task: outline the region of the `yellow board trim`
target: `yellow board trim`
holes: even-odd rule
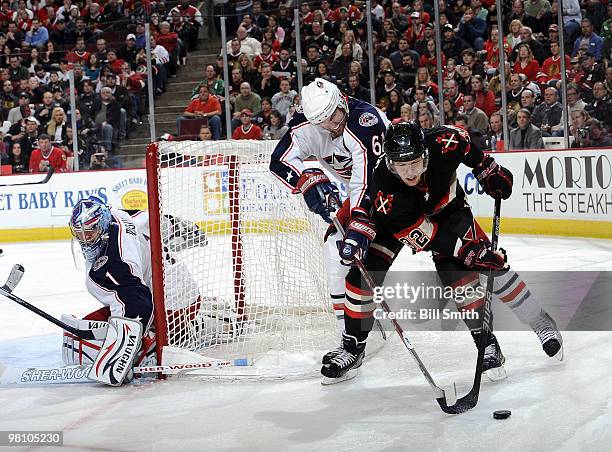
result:
[[[612,239],[612,222],[599,221],[539,219],[509,218],[503,217],[500,228],[502,233],[511,234],[520,234],[563,236]],[[62,240],[71,239],[69,227],[48,227],[46,228],[11,229],[0,229],[0,242],[17,242]],[[308,223],[303,220],[289,219],[282,222],[271,220],[255,220],[244,222],[241,227],[244,233],[299,232],[304,232],[308,230]],[[209,234],[225,234],[231,232],[231,223],[227,221],[198,222],[198,225]],[[492,220],[490,217],[476,217],[479,224],[486,230],[491,231]]]
[[[36,228],[20,229],[0,229],[0,242],[19,242],[38,241],[61,240],[71,239],[71,234],[68,227],[57,227]]]
[[[564,236],[573,237],[598,238],[612,239],[612,222],[601,221],[567,220],[545,219],[506,218],[502,217],[500,225],[500,232],[510,234],[518,234]],[[490,231],[492,227],[492,217],[477,217],[476,220],[485,230]]]

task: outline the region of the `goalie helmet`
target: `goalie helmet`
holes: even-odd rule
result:
[[[309,122],[313,124],[321,124],[333,115],[337,108],[342,108],[348,115],[348,105],[346,97],[340,91],[336,85],[326,80],[317,78],[308,85],[303,87],[301,93],[301,106],[304,114]]]
[[[388,161],[395,162],[408,162],[423,157],[425,169],[427,166],[429,154],[425,142],[425,137],[420,125],[413,121],[407,121],[394,124],[390,124],[385,135],[384,144],[384,152]]]
[[[73,209],[69,224],[72,235],[78,240],[86,260],[90,263],[95,262],[107,243],[112,220],[112,216],[109,207],[105,205],[102,200],[91,195],[89,198],[83,199],[78,202]]]

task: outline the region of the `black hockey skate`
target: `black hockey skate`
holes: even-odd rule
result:
[[[330,364],[333,358],[337,356],[345,351],[344,346],[344,337],[346,334],[344,330],[343,330],[341,338],[341,342],[339,346],[335,349],[326,353],[323,357],[322,359],[322,363],[323,365]]]
[[[501,348],[494,334],[490,333],[484,356],[483,367],[483,373],[492,381],[498,381],[506,378],[507,376],[506,372],[503,366],[505,362],[505,358],[501,350]],[[480,331],[472,331],[471,333],[477,347],[480,339]]]
[[[353,378],[357,375],[365,354],[365,341],[360,342],[353,336],[343,333],[342,344],[339,348],[331,352],[338,352],[335,356],[331,357],[329,363],[322,366],[321,371],[323,376],[322,385],[328,385],[338,383]]]
[[[543,310],[542,310],[537,320],[530,325],[538,337],[546,354],[550,357],[556,357],[559,361],[563,361],[563,340],[554,320]]]
[[[333,358],[334,358],[346,350],[344,350],[343,341],[337,348],[333,350],[328,352],[324,355],[322,359],[322,363],[323,365],[330,364]]]

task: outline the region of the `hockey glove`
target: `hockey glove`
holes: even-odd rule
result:
[[[490,248],[490,244],[481,239],[479,242],[473,241],[468,241],[459,249],[457,257],[470,269],[478,271],[503,270],[506,263],[506,255],[505,250],[502,249],[495,251]]]
[[[490,196],[494,198],[499,194],[504,200],[509,198],[512,192],[513,176],[509,170],[497,164],[491,156],[487,155],[479,165],[471,171],[481,185],[486,193]]]
[[[332,223],[330,216],[330,209],[327,202],[327,197],[331,195],[339,197],[339,192],[335,185],[332,184],[328,177],[324,174],[322,170],[315,168],[307,168],[302,174],[298,180],[294,193],[302,193],[309,210],[319,215],[328,223]]]
[[[369,246],[376,236],[376,232],[375,223],[367,217],[363,216],[354,216],[349,221],[347,226],[344,240],[337,242],[342,265],[352,265],[355,259],[362,260],[366,258]]]
[[[347,198],[342,205],[342,207],[336,211],[336,217],[339,221],[342,227],[346,229],[346,225],[350,218],[350,200],[351,199]],[[332,235],[338,231],[333,223],[329,225],[327,230],[324,236],[324,242]]]

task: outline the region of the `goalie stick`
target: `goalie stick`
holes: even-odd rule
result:
[[[0,184],[0,188],[3,187],[11,187],[22,186],[33,185],[44,184],[48,182],[51,178],[54,172],[54,168],[50,166],[45,176],[42,180],[34,182],[14,183],[4,184]]]
[[[491,305],[493,286],[495,275],[494,271],[490,271],[487,278],[486,292],[484,301],[483,316],[478,346],[478,352],[474,380],[471,390],[464,396],[457,400],[454,406],[445,408],[453,409],[455,414],[464,412],[475,407],[478,402],[481,382],[484,362],[484,355],[488,337],[492,330],[492,316]],[[500,217],[501,207],[501,196],[496,196],[495,202],[491,241],[491,246],[493,251],[497,251],[499,236]],[[445,410],[441,403],[442,410]]]
[[[0,385],[19,384],[39,384],[44,383],[53,384],[82,383],[86,382],[93,383],[87,376],[92,366],[81,366],[77,365],[71,366],[18,368],[4,367],[0,364]],[[131,370],[136,374],[161,373],[168,375],[177,375],[205,369],[218,368],[251,366],[252,362],[250,359],[243,358],[231,360],[215,360],[204,362],[167,365],[158,365],[135,367]]]
[[[6,291],[11,292],[17,285],[21,280],[25,271],[24,267],[20,264],[15,264],[12,268],[10,273],[5,284],[1,288]]]
[[[7,282],[0,289],[0,294],[42,317],[54,324],[80,338],[88,340],[104,339],[105,338],[96,337],[91,330],[83,330],[75,328],[65,323],[26,301],[12,293],[14,288],[20,280],[25,270],[24,267],[19,264],[15,264],[12,269]]]
[[[447,413],[452,414],[456,414],[463,411],[454,411],[455,405],[449,405],[450,402],[457,400],[456,389],[454,382],[451,390],[445,390],[438,386],[429,372],[410,341],[406,333],[399,324],[394,316],[389,315],[387,316],[401,340],[416,362],[421,372],[431,387],[442,410]],[[353,260],[361,273],[366,283],[371,291],[375,290],[376,284],[372,277],[365,267],[364,263],[359,259]],[[344,236],[344,229],[335,214],[331,215],[334,226]],[[387,314],[391,312],[390,308],[384,299],[380,303],[384,310]],[[331,200],[331,206],[335,200]]]

